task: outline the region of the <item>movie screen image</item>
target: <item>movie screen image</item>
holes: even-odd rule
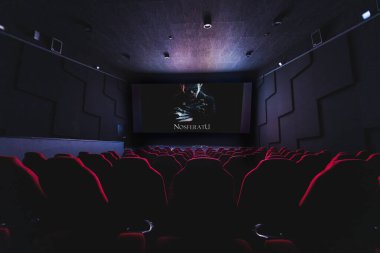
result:
[[[224,133],[244,133],[249,132],[250,125],[251,101],[251,97],[252,87],[251,83],[219,83],[221,84],[197,82],[197,83],[159,84],[136,84],[132,85],[133,119],[134,132],[141,133],[160,133],[193,132]]]

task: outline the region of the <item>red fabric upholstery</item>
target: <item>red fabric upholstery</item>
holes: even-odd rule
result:
[[[45,202],[45,194],[41,187],[38,176],[31,170],[22,164],[19,158],[0,156],[0,201],[1,205],[0,212],[0,220],[12,228],[15,226],[23,226],[30,222],[32,217],[40,217],[43,206]]]
[[[177,173],[183,168],[179,162],[178,162],[174,156],[166,155],[161,155],[156,158],[153,162],[151,162],[152,167],[155,169],[162,175],[165,182],[166,189],[169,189],[171,185],[173,179],[176,173]]]
[[[239,209],[242,213],[246,223],[252,226],[258,223],[288,227],[294,217],[300,195],[297,183],[298,174],[295,162],[285,159],[271,159],[261,161],[258,166],[249,172],[245,177],[243,181],[238,202]]]
[[[308,237],[303,237],[306,245],[312,245],[316,248],[319,248],[321,252],[326,252],[333,248],[337,253],[339,248],[356,248],[360,251],[361,247],[370,245],[367,238],[371,238],[369,228],[378,222],[378,185],[377,178],[368,167],[368,164],[364,161],[356,159],[348,159],[346,160],[340,160],[330,163],[328,167],[317,175],[311,182],[307,190],[299,203],[302,213],[301,230]]]
[[[118,236],[114,251],[112,252],[117,253],[145,253],[146,251],[146,240],[143,234],[141,233],[120,233]]]
[[[10,245],[11,241],[11,232],[8,228],[2,227],[0,227],[0,252],[5,253],[10,253],[11,251]]]
[[[217,233],[229,233],[228,229],[231,221],[231,211],[233,207],[233,185],[232,176],[224,170],[221,164],[218,160],[209,158],[195,158],[188,161],[187,166],[178,173],[174,178],[171,196],[171,206],[173,210],[172,219],[176,231],[180,231],[186,233],[201,232],[198,227],[207,227],[215,229]],[[224,231],[218,229],[223,227]],[[206,228],[204,232],[208,231]]]
[[[376,154],[371,154],[367,159],[368,162],[371,167],[374,171],[375,174],[379,176],[380,176],[380,153],[374,153]]]
[[[83,155],[81,159],[84,165],[90,169],[96,174],[99,179],[101,183],[103,188],[107,195],[109,192],[109,188],[112,183],[110,180],[110,171],[112,167],[112,165],[103,155],[95,154],[89,154],[87,155]]]
[[[207,237],[200,237],[197,235],[193,235],[188,237],[166,236],[158,238],[156,245],[156,252],[175,253],[181,252],[182,253],[192,253],[196,252],[203,253],[217,252],[224,253],[253,253],[251,246],[245,241],[240,239],[218,239]]]
[[[56,157],[48,160],[45,170],[41,175],[41,183],[49,199],[50,217],[52,224],[65,227],[84,226],[91,224],[94,226],[100,223],[107,203],[108,199],[98,178],[95,173],[85,166],[78,158]]]
[[[160,219],[167,202],[165,186],[163,179],[160,173],[151,167],[148,161],[143,158],[122,158],[115,163],[111,175],[112,184],[110,187],[110,205],[115,219],[118,224],[124,225],[139,219],[147,219],[155,221]]]
[[[267,240],[265,241],[264,250],[265,253],[296,253],[298,252],[296,247],[292,241],[281,239],[270,239],[272,240]]]
[[[42,153],[38,152],[26,152],[24,155],[23,164],[25,165],[32,170],[38,175],[43,166],[44,166],[45,162],[47,159]]]

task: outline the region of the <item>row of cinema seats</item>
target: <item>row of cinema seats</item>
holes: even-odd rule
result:
[[[0,250],[12,248],[14,252],[63,252],[80,250],[98,252],[281,252],[375,252],[380,241],[378,227],[380,220],[379,197],[380,155],[362,151],[357,154],[339,153],[333,156],[326,151],[312,152],[301,150],[292,151],[285,148],[190,148],[145,147],[136,149],[126,149],[122,157],[112,151],[100,154],[81,153],[76,157],[65,154],[58,154],[53,158],[47,159],[40,153],[26,153],[22,164],[17,158],[0,157],[1,204]]]

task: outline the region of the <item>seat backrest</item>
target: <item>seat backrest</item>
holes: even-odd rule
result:
[[[26,152],[24,155],[23,163],[24,165],[32,170],[38,175],[40,170],[44,166],[45,162],[47,159],[42,153],[38,152]]]
[[[38,176],[34,172],[20,162],[19,158],[13,157],[0,156],[0,201],[1,205],[0,212],[0,216],[1,222],[6,224],[11,227],[19,225],[24,225],[40,215],[45,203],[45,194],[40,184]]]
[[[372,168],[377,176],[380,176],[380,153],[373,153],[375,154],[371,154],[366,160]]]
[[[323,227],[325,229],[324,225],[328,225],[329,229],[342,230],[361,220],[370,218],[369,212],[373,212],[376,205],[378,195],[378,186],[377,177],[369,167],[367,162],[357,159],[347,159],[345,160],[339,160],[329,164],[327,168],[314,177],[302,198],[299,204],[305,214],[314,221],[314,225]]]
[[[118,159],[113,153],[107,152],[102,152],[104,153],[100,153],[113,165],[118,161]]]
[[[160,173],[164,179],[166,188],[170,187],[170,186],[175,175],[177,173],[183,168],[181,164],[177,161],[175,157],[170,155],[161,155],[156,158],[153,162],[151,162],[152,167]]]
[[[62,157],[55,157],[48,160],[40,178],[41,184],[47,194],[51,216],[52,223],[68,226],[79,226],[83,224],[93,223],[93,225],[97,224],[97,220],[102,216],[107,203],[108,199],[96,174],[84,165],[78,158]]]
[[[276,222],[276,223],[284,221],[291,220],[297,207],[298,201],[300,196],[298,183],[298,174],[295,162],[285,159],[270,159],[268,160],[263,160],[252,170],[245,176],[242,184],[238,201],[238,207],[247,218],[249,220],[256,222],[262,222],[267,223]]]
[[[110,179],[110,170],[112,169],[112,165],[103,155],[99,154],[87,154],[89,155],[84,155],[80,160],[82,161],[84,165],[96,174],[100,181],[106,193],[108,193],[110,184],[112,183]]]
[[[151,167],[146,158],[122,158],[115,163],[111,173],[112,184],[110,187],[110,192],[109,196],[111,209],[115,213],[115,217],[119,219],[138,217],[144,219],[157,219],[161,215],[167,203],[166,191],[164,181],[160,173]]]
[[[187,233],[191,233],[195,231],[202,233],[208,231],[212,228],[214,233],[228,233],[231,231],[222,231],[222,227],[227,230],[231,227],[232,219],[231,221],[234,204],[233,199],[234,194],[233,189],[233,178],[228,172],[224,170],[221,164],[217,159],[207,158],[195,158],[188,161],[186,167],[176,174],[172,185],[170,197],[170,204],[172,215],[174,221],[174,226],[179,225],[174,229]],[[199,232],[199,226],[209,227]]]

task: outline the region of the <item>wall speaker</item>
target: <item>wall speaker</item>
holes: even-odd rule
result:
[[[315,47],[321,44],[322,44],[323,40],[322,42],[322,37],[320,29],[317,30],[312,33],[311,34],[312,46]]]
[[[52,51],[57,53],[60,54],[62,53],[63,43],[63,42],[55,38],[52,38],[51,47],[51,49]]]

